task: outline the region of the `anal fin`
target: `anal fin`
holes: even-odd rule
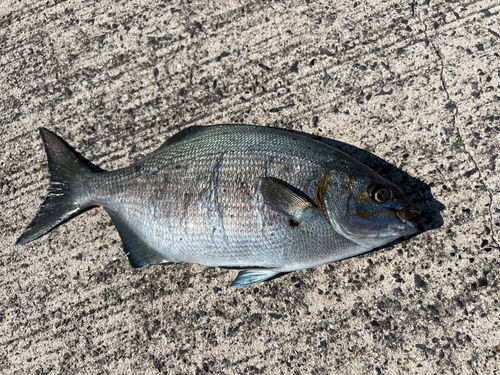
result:
[[[279,274],[280,273],[275,271],[271,269],[247,269],[239,272],[239,273],[235,280],[231,283],[230,287],[241,287],[253,285],[262,282]]]
[[[115,212],[107,208],[104,208],[111,218],[122,240],[125,252],[133,268],[141,268],[157,264],[167,264],[174,263],[167,259],[162,255],[150,247],[146,242],[139,238],[130,226]]]

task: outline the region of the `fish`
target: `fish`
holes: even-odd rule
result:
[[[407,198],[401,189],[350,156],[320,141],[281,129],[248,125],[228,124],[189,127],[174,135],[153,152],[129,166],[109,172],[91,163],[54,133],[44,128],[39,128],[48,160],[49,180],[48,193],[37,214],[15,244],[22,245],[37,239],[68,220],[94,207],[102,206],[109,215],[121,238],[124,251],[132,267],[139,268],[155,265],[191,263],[240,271],[230,286],[239,287],[253,285],[286,273],[317,266],[362,254],[402,237],[416,233],[416,225],[411,221],[421,210]]]

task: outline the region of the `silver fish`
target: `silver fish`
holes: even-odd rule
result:
[[[241,270],[231,286],[246,286],[261,282],[279,274],[316,266],[360,254],[399,238],[416,232],[416,226],[409,220],[420,213],[417,206],[409,202],[402,191],[369,168],[342,152],[315,140],[279,129],[242,125],[215,125],[203,127],[190,127],[174,135],[154,152],[128,167],[113,171],[104,171],[83,158],[63,140],[48,130],[40,129],[48,159],[50,182],[48,193],[35,218],[16,243],[25,244],[38,238],[65,221],[92,207],[102,206],[110,216],[121,237],[126,255],[134,269],[156,264],[191,263]]]

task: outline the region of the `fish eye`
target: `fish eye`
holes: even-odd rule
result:
[[[378,203],[385,203],[391,199],[392,197],[392,193],[390,189],[384,185],[380,184],[374,184],[369,190],[370,197],[375,201]]]

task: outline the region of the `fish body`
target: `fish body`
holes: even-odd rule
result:
[[[51,182],[48,195],[34,220],[19,239],[18,244],[27,243],[43,235],[64,221],[93,206],[104,206],[118,230],[131,265],[140,268],[155,264],[190,263],[242,270],[232,285],[244,286],[263,281],[278,274],[316,266],[360,254],[405,235],[415,233],[416,229],[409,219],[419,213],[418,208],[409,202],[400,189],[351,157],[318,141],[282,130],[245,125],[216,125],[188,128],[173,136],[157,150],[128,167],[112,171],[105,171],[92,165],[56,135],[45,129],[41,132],[48,158]]]

